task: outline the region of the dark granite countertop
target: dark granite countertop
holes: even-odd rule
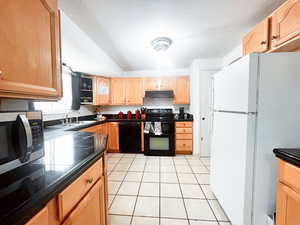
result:
[[[84,132],[72,132],[65,135],[49,140],[45,142],[45,156],[41,159],[11,171],[0,176],[0,225],[20,225],[25,223],[44,207],[47,203],[76,179],[87,169],[102,156],[106,148],[107,137],[103,135]]]
[[[281,159],[294,165],[298,167],[300,167],[300,149],[287,149],[281,148],[283,149],[274,149],[273,151],[276,156]]]

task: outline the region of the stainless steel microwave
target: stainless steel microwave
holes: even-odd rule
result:
[[[43,128],[42,111],[29,111],[27,112],[0,112],[0,175],[8,171],[38,159],[44,156],[44,141]]]

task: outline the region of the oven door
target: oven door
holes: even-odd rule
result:
[[[167,156],[174,156],[175,154],[174,137],[171,135],[167,134],[159,135],[149,134],[145,134],[145,152],[144,150],[145,155]]]

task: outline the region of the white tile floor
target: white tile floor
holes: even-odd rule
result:
[[[211,190],[209,183],[209,174],[210,162],[209,158],[200,158],[196,156],[154,157],[148,157],[141,154],[119,154],[115,153],[108,155],[108,175],[109,184],[108,188],[109,196],[109,225],[230,225],[230,223]]]

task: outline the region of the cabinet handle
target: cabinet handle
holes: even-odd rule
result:
[[[274,40],[278,38],[278,36],[276,35],[272,35],[272,40]]]
[[[88,180],[87,178],[87,183],[89,184],[93,183],[93,178],[89,178]]]
[[[3,76],[3,73],[0,69],[0,79],[3,79],[2,74]]]
[[[264,45],[268,43],[265,41],[261,41],[261,43],[259,44]]]

